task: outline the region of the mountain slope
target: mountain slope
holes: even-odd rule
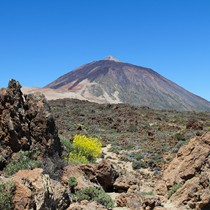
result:
[[[173,82],[165,78],[156,72],[150,69],[122,62],[110,56],[102,60],[89,63],[78,68],[60,77],[45,87],[47,88],[51,88],[61,92],[73,92],[78,94],[88,100],[99,102],[120,103],[126,103],[141,106],[148,106],[157,109],[163,109],[190,110],[201,111],[210,110],[210,103],[204,99],[191,93]]]

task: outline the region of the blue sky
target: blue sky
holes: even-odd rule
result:
[[[102,59],[107,56],[111,55],[122,61],[151,68],[172,81],[192,92],[210,101],[210,0],[0,0],[0,87],[6,87],[9,79],[14,78],[20,81],[23,86],[44,86],[58,77],[83,64],[93,61]]]

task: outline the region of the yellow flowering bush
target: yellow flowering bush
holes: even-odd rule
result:
[[[96,138],[90,137],[88,137],[84,135],[75,135],[73,141],[73,147],[76,154],[80,154],[82,156],[86,157],[87,160],[92,162],[93,161],[100,155],[102,146],[101,142]]]
[[[85,156],[80,153],[69,152],[71,153],[69,153],[68,162],[69,162],[73,164],[85,164],[89,163],[89,162]]]

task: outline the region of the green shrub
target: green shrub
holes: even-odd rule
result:
[[[142,195],[147,196],[152,196],[153,194],[153,192],[151,191],[147,192],[141,192]]]
[[[113,208],[114,203],[113,202],[110,196],[106,194],[104,190],[103,189],[99,189],[95,187],[88,187],[76,192],[73,197],[73,201],[78,202],[83,201],[81,200],[95,201],[107,207],[108,208]]]
[[[182,183],[176,183],[178,184],[174,184],[168,191],[168,194],[170,198],[183,184],[184,183]]]
[[[163,159],[161,154],[152,154],[149,159],[148,161],[148,165],[151,167],[153,167],[162,161]]]
[[[8,182],[6,183],[0,183],[0,209],[3,210],[9,210],[13,209],[12,198],[12,194],[15,188],[15,184],[12,182]]]
[[[144,156],[139,152],[138,152],[134,154],[134,158],[137,160],[145,159],[144,158]]]
[[[119,146],[113,145],[108,149],[108,152],[112,152],[118,154],[120,150],[121,150]]]
[[[174,135],[174,139],[177,141],[185,141],[186,140],[185,137],[184,133],[177,133]]]
[[[18,152],[10,163],[5,167],[4,172],[5,176],[10,176],[16,173],[17,171],[27,169],[33,169],[37,167],[40,163],[39,161],[35,160],[33,160],[29,152],[27,151],[22,151]]]
[[[72,151],[73,147],[72,142],[68,139],[63,136],[59,136],[61,143],[65,148],[66,149],[68,153]]]
[[[72,176],[68,177],[68,184],[70,187],[74,187],[78,184],[77,183],[76,177],[70,177]]]
[[[180,141],[182,142],[178,142],[175,147],[179,149],[183,146],[187,144],[187,141]]]
[[[77,184],[77,182],[76,177],[70,177],[72,176],[68,177],[68,184],[72,193],[76,192],[75,191],[75,188]]]
[[[143,161],[142,160],[138,161],[133,161],[132,164],[133,169],[136,169],[147,168],[147,164]]]

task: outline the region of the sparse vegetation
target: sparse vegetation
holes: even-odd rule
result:
[[[153,194],[153,192],[151,191],[147,192],[141,192],[142,195],[147,196],[152,196]]]
[[[4,173],[7,177],[12,175],[16,173],[17,171],[27,169],[33,169],[39,166],[37,165],[40,165],[40,162],[34,159],[34,158],[30,152],[28,151],[19,151],[13,158],[9,164],[8,164],[4,170]]]
[[[110,209],[113,208],[114,203],[113,202],[110,196],[106,194],[104,190],[94,187],[88,187],[76,192],[73,196],[73,201],[78,202],[83,200],[94,201],[103,205]]]
[[[0,183],[0,209],[3,210],[9,210],[13,209],[12,199],[12,195],[13,191],[15,188],[15,184],[12,182],[8,182],[4,183]]]
[[[19,170],[26,169],[32,169],[40,165],[44,169],[42,174],[47,174],[54,180],[63,178],[62,175],[66,173],[64,166],[69,163],[71,164],[92,163],[100,156],[102,145],[112,144],[110,151],[116,152],[117,156],[110,154],[109,157],[105,151],[103,156],[120,165],[116,169],[123,168],[123,173],[114,171],[115,167],[113,167],[113,174],[111,170],[110,176],[118,176],[124,175],[124,170],[130,170],[130,163],[126,165],[123,161],[127,161],[132,162],[133,169],[148,168],[153,170],[153,174],[147,173],[147,170],[136,171],[135,178],[139,178],[138,175],[149,183],[152,179],[152,187],[154,179],[160,177],[161,167],[171,161],[181,146],[187,143],[190,138],[195,135],[199,136],[209,130],[209,120],[210,114],[199,113],[199,115],[193,113],[195,121],[191,122],[192,113],[188,112],[178,113],[180,112],[154,110],[134,107],[123,105],[97,105],[88,103],[82,108],[84,102],[78,102],[80,106],[74,104],[73,109],[71,104],[65,103],[65,108],[60,105],[61,110],[56,107],[55,111],[60,113],[57,123],[60,127],[61,134],[60,139],[64,149],[63,156],[55,152],[45,156],[41,164],[37,160],[37,159],[31,152],[21,151],[13,154],[9,164],[5,165],[2,164],[3,170],[2,175],[11,176]],[[109,208],[113,208],[113,202],[109,196],[101,189],[96,187],[90,187],[77,191],[77,179],[73,175],[68,178],[68,185],[65,190],[71,191],[72,201],[79,201],[84,200],[95,201]],[[12,209],[11,202],[13,186],[8,183],[0,183],[0,209],[6,210]],[[100,173],[105,173],[99,171],[98,166],[90,166],[71,167],[74,169],[84,170],[84,177],[90,179],[95,185],[102,182],[98,178]],[[173,195],[182,185],[182,182],[171,187],[167,192],[169,197]],[[102,186],[108,191],[118,189],[111,186],[106,188],[106,183]],[[133,189],[139,189],[140,182],[134,182]],[[146,196],[152,196],[153,192],[141,192]],[[103,139],[102,144],[98,139]],[[65,109],[68,109],[68,113],[65,113]],[[82,184],[78,182],[78,188]],[[65,156],[65,159],[60,158]],[[91,167],[89,172],[88,167]],[[67,160],[67,164],[64,160]]]
[[[77,134],[95,137],[102,139],[102,145],[112,144],[110,151],[118,153],[123,150],[133,151],[138,150],[139,154],[133,156],[123,157],[129,161],[134,162],[134,167],[139,164],[141,168],[141,162],[145,163],[145,167],[149,167],[155,170],[161,167],[169,162],[166,159],[173,159],[181,146],[188,143],[189,139],[190,139],[198,134],[201,135],[208,131],[210,125],[209,120],[210,116],[209,112],[198,113],[194,112],[182,112],[167,110],[155,110],[144,107],[136,107],[123,104],[97,104],[89,102],[70,99],[65,99],[61,100],[51,101],[50,102],[54,116],[61,116],[55,120],[59,128],[59,132],[70,140]],[[193,125],[194,129],[185,126],[194,119]],[[131,129],[130,125],[135,125],[135,129]],[[66,106],[62,106],[64,100]],[[64,115],[68,112],[68,116]]]

